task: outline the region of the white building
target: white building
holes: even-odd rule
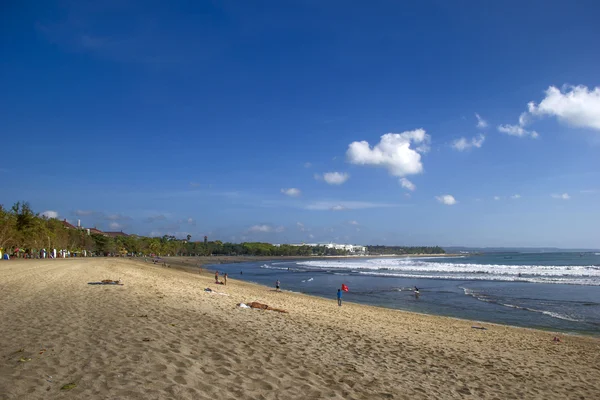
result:
[[[300,246],[317,247],[321,246],[325,247],[329,249],[344,250],[350,253],[355,254],[366,254],[367,250],[366,246],[346,244],[327,243],[323,244],[311,243],[298,243],[294,244],[287,244],[290,246]],[[277,247],[281,246],[281,244],[272,244]]]

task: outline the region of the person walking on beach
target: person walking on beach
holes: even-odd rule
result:
[[[219,284],[217,283],[219,283],[219,278],[218,280],[219,276],[219,272],[217,270],[215,273],[215,283]]]
[[[226,272],[224,275],[224,285],[228,284],[227,283],[227,278],[228,276]]]
[[[342,293],[341,289],[338,289],[337,294],[337,298],[338,306],[342,306]]]
[[[280,291],[280,282],[278,279],[276,282],[276,291]]]

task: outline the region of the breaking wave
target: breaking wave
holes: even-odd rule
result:
[[[487,264],[453,263],[420,258],[421,259],[371,259],[356,261],[346,261],[314,260],[298,262],[298,266],[332,270],[339,269],[355,271],[363,275],[384,276],[408,278],[425,278],[434,279],[506,281],[561,284],[588,285],[600,286],[600,266],[593,265],[583,266],[516,265]]]

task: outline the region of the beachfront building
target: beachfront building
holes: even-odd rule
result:
[[[367,251],[367,246],[346,244],[326,243],[319,244],[317,243],[293,243],[291,244],[286,244],[289,246],[297,246],[320,247],[324,247],[329,249],[342,250],[352,254],[359,255],[366,255]],[[272,244],[276,247],[281,247],[281,244]]]

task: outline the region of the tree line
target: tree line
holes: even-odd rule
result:
[[[235,243],[217,241],[201,241],[193,242],[189,234],[185,240],[168,235],[160,237],[146,237],[134,235],[112,237],[99,234],[90,234],[84,229],[69,229],[59,220],[35,213],[27,202],[17,202],[9,210],[0,205],[0,250],[14,257],[39,257],[43,248],[49,252],[53,249],[66,250],[72,255],[80,256],[84,254],[96,256],[119,255],[139,256],[143,255],[168,256],[178,255],[193,256],[225,255],[232,256],[240,255],[249,256],[341,256],[351,254],[346,250],[331,248],[322,245],[314,246],[275,245],[268,243],[255,242]],[[444,250],[438,247],[367,246],[368,254],[443,254]]]

